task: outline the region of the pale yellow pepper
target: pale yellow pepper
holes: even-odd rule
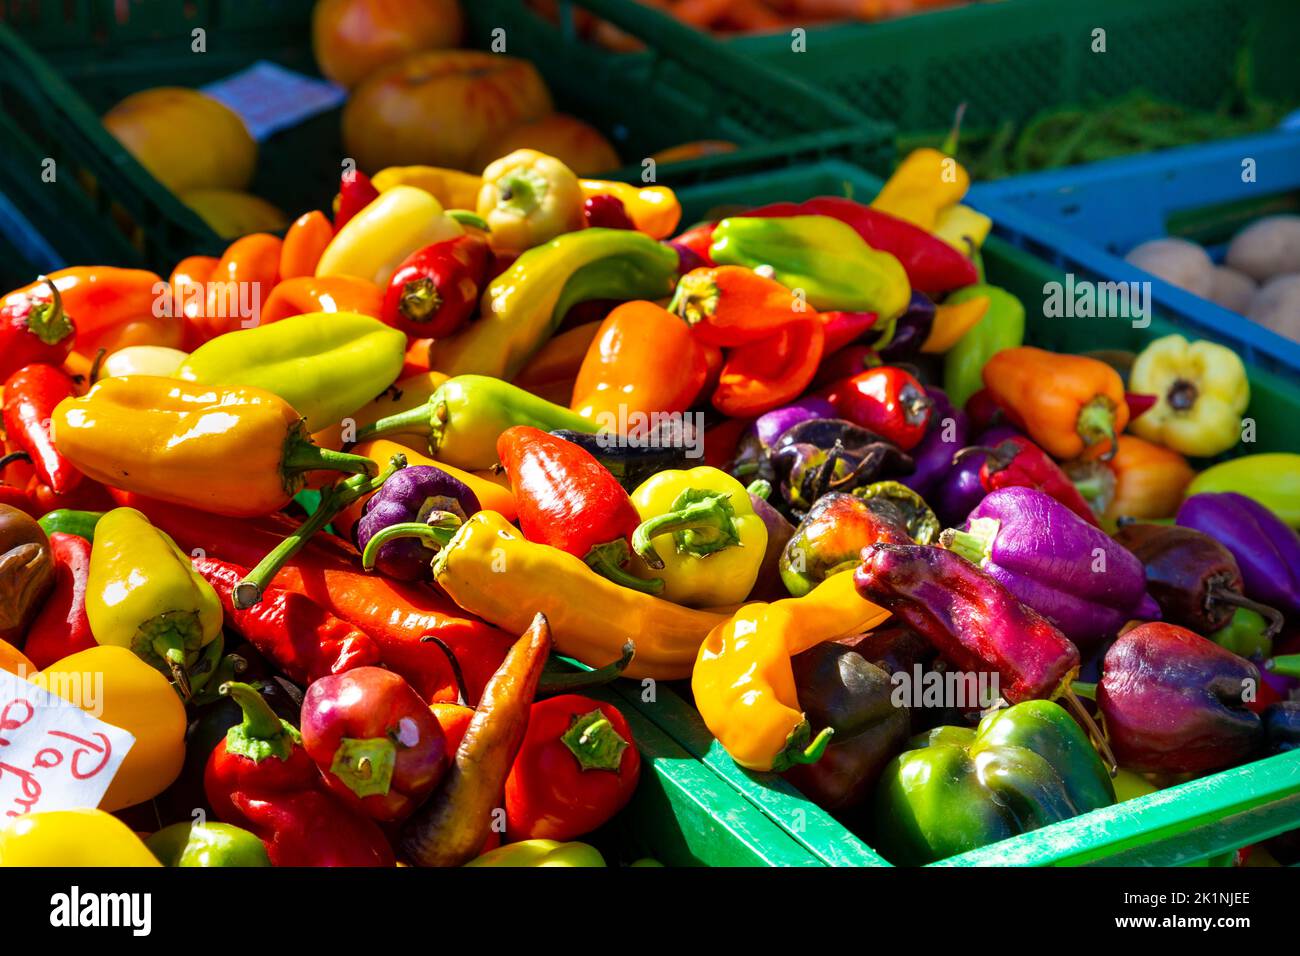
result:
[[[934,232],[940,212],[963,200],[970,185],[969,173],[954,158],[938,150],[930,148],[918,148],[908,155],[898,167],[871,204],[872,208],[905,220],[929,232]]]
[[[402,185],[418,188],[430,193],[447,209],[474,209],[482,182],[481,176],[452,169],[422,165],[384,168],[372,177],[372,185],[381,193]]]
[[[483,181],[477,200],[477,211],[489,227],[489,243],[495,252],[517,254],[542,244],[562,234],[582,229],[585,224],[585,197],[576,175],[558,159],[530,149],[519,149],[492,163],[484,170]]]
[[[390,188],[355,215],[340,229],[323,252],[316,268],[316,277],[344,275],[365,279],[384,287],[399,264],[411,253],[430,244],[455,238],[463,234],[461,225],[445,213],[443,206],[432,194],[414,186],[401,185]]]

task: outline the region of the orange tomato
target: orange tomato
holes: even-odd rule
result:
[[[562,113],[554,113],[519,125],[485,142],[478,152],[476,164],[479,168],[486,168],[491,162],[518,149],[533,149],[559,159],[574,172],[582,177],[616,169],[622,163],[614,147],[604,135],[584,121]]]
[[[458,0],[319,0],[312,12],[312,39],[316,61],[323,75],[350,90],[376,70],[414,52],[458,47],[463,37],[464,23]]]

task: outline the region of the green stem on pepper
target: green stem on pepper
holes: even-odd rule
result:
[[[662,569],[665,564],[653,546],[652,539],[663,534],[676,534],[678,550],[702,557],[740,543],[740,536],[734,522],[734,512],[727,494],[710,492],[699,489],[688,489],[677,498],[671,510],[641,523],[634,532],[632,538],[632,548],[652,569]]]

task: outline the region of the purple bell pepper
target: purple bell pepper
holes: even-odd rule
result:
[[[935,491],[931,503],[937,515],[945,525],[952,526],[962,524],[971,511],[987,493],[980,480],[980,471],[986,457],[984,452],[975,452],[967,455],[951,466],[940,481]],[[1000,425],[985,430],[976,437],[974,445],[992,448],[1007,438],[1022,434],[1011,426]]]
[[[969,418],[963,410],[954,409],[943,390],[930,386],[925,389],[933,401],[932,413],[927,431],[921,441],[911,452],[915,465],[914,473],[900,479],[903,484],[915,491],[928,501],[943,480],[953,468],[953,455],[968,444],[969,432]]]
[[[1240,569],[1248,597],[1292,615],[1300,614],[1300,536],[1265,506],[1243,495],[1227,492],[1193,494],[1181,504],[1175,520],[1178,525],[1199,531],[1217,540],[1231,552]]]
[[[446,543],[464,521],[481,509],[477,496],[460,480],[434,466],[412,466],[395,472],[367,502],[364,513],[354,528],[357,548],[367,555],[366,565],[372,564],[391,577],[400,580],[420,580],[429,576],[431,558]],[[371,540],[377,538],[379,542],[371,547]]]
[[[1143,563],[1112,538],[1045,493],[1026,487],[1009,487],[988,493],[970,514],[963,529],[943,532],[942,544],[981,567],[1022,602],[1044,616],[1077,644],[1084,648],[1116,635],[1129,619],[1158,619],[1159,609],[1147,594]]]

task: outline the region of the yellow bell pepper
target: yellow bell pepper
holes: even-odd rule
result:
[[[350,219],[334,237],[321,255],[315,273],[317,277],[344,275],[364,279],[384,287],[399,264],[411,253],[430,244],[454,238],[463,234],[461,225],[445,213],[442,205],[432,194],[416,187],[402,185],[390,188]]]
[[[97,809],[73,810],[40,812],[17,817],[0,830],[0,867],[158,867],[162,866],[137,835],[111,814]]]
[[[370,181],[377,191],[383,193],[397,186],[408,186],[424,190],[432,195],[447,209],[475,209],[482,182],[481,176],[452,169],[421,165],[399,167],[388,167],[375,174]]]
[[[1235,446],[1241,438],[1242,416],[1249,404],[1250,390],[1244,365],[1234,351],[1224,346],[1203,340],[1190,343],[1178,334],[1156,339],[1137,356],[1130,373],[1129,390],[1135,393],[1157,396],[1156,404],[1128,426],[1131,432],[1185,455],[1201,457],[1214,456]]]
[[[563,234],[583,228],[585,197],[576,175],[558,159],[530,149],[521,149],[493,162],[484,170],[483,181],[477,200],[477,213],[489,224],[489,244],[495,252],[519,254]]]
[[[180,550],[166,533],[152,526],[143,514],[132,508],[117,508],[105,514],[97,523],[87,583],[86,612],[92,633],[99,644],[128,648],[149,664],[177,676],[196,662],[201,649],[217,637],[222,628],[222,605],[212,586],[194,570],[190,557]]]
[[[734,616],[711,631],[699,649],[691,680],[695,703],[707,727],[740,766],[757,771],[785,771],[795,764],[816,762],[827,747],[832,731],[827,727],[812,741],[810,724],[799,707],[791,657],[821,643],[867,632],[889,617],[889,612],[858,595],[851,574],[837,574],[825,580],[808,594],[771,603],[751,603],[739,609]]]
[[[70,655],[29,678],[32,683],[81,707],[105,722],[134,734],[135,740],[100,803],[100,810],[113,811],[145,802],[166,790],[179,775],[186,755],[185,742],[187,719],[184,705],[165,677],[124,647],[100,646]]]
[[[981,248],[992,228],[993,223],[991,218],[963,204],[958,203],[943,210],[938,214],[933,234],[964,254],[970,255],[972,244],[976,250]]]
[[[185,351],[161,346],[138,345],[125,348],[115,352],[107,357],[100,368],[100,378],[122,377],[129,375],[143,375],[169,377],[174,375],[189,356]]]
[[[580,183],[585,198],[589,199],[595,196],[608,195],[620,201],[625,212],[637,230],[657,239],[665,239],[672,235],[680,222],[682,210],[674,191],[664,186],[638,186],[621,182],[583,179]]]
[[[463,865],[470,867],[602,867],[606,865],[602,856],[596,848],[582,842],[564,842],[540,838],[509,843],[494,849]]]
[[[908,155],[898,167],[871,204],[873,208],[902,219],[930,232],[934,232],[940,212],[962,200],[970,186],[969,174],[954,158],[938,150],[930,148],[918,148]]]

